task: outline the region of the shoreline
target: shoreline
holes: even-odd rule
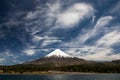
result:
[[[104,75],[102,74],[106,75],[110,74],[108,75],[113,74],[120,74],[120,73],[96,73],[92,72],[94,73],[90,72],[92,73],[86,72],[55,72],[57,71],[53,72],[55,71],[50,72],[46,71],[41,71],[43,72],[31,72],[17,73],[0,73],[0,75],[79,75],[79,74],[83,75],[81,74],[86,75],[91,74],[89,75],[93,74],[91,75],[97,74],[99,74],[102,75],[100,74]]]

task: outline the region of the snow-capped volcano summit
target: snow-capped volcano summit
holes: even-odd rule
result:
[[[72,56],[67,54],[61,50],[59,49],[57,49],[55,50],[44,57],[63,57],[66,58],[64,57],[72,58]]]
[[[72,55],[67,54],[59,49],[57,49],[47,55],[41,58],[31,61],[26,62],[23,64],[27,64],[38,65],[51,65],[53,68],[53,66],[57,67],[60,66],[71,65],[80,64],[85,62],[85,60],[75,57],[71,56]]]

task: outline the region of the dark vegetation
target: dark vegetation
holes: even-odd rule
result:
[[[94,64],[84,64],[78,65],[66,66],[58,68],[58,70],[63,71],[64,71],[68,72],[66,71],[71,72],[88,72],[93,73],[91,72],[95,73],[93,72],[98,73],[120,73],[120,64],[115,64],[101,63],[96,63]]]
[[[55,65],[50,63],[39,65],[29,65],[31,64],[23,65],[24,64],[9,66],[0,66],[0,69],[1,73],[21,73],[28,72],[43,71],[57,71],[72,72],[84,72],[88,73],[86,72],[95,73],[120,73],[120,64],[112,62],[105,62],[107,63],[103,62],[105,63],[84,63],[75,65],[59,66],[60,67],[53,66]]]

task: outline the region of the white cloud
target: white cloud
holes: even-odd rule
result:
[[[40,42],[38,41],[44,40],[46,42],[61,42],[61,39],[56,38],[58,37],[54,37],[50,36],[52,37],[46,35],[42,37],[43,36],[34,35],[33,37],[33,41],[36,42]]]
[[[11,50],[7,50],[3,53],[7,56],[5,57],[15,57],[15,55],[14,55],[9,51]]]
[[[45,4],[49,7],[48,14],[46,14],[50,17],[56,17],[58,13],[59,14],[61,9],[61,5],[62,6],[60,2],[58,1],[52,4],[49,3]]]
[[[53,28],[52,26],[53,30],[55,28],[70,28],[75,26],[73,25],[79,24],[83,19],[91,17],[94,15],[94,11],[95,11],[92,5],[91,4],[83,3],[74,3],[70,5],[63,9],[63,4],[59,1],[54,2],[56,3],[47,3],[48,8],[44,8],[41,10],[36,10],[28,13],[25,18],[27,20],[34,20],[34,19],[36,20],[31,22],[26,23],[27,28],[26,30],[31,33],[31,36],[33,36],[33,42],[36,42],[36,44],[42,40],[43,40],[43,42],[41,46],[46,46],[53,43],[60,42],[63,40],[59,39],[52,39],[55,37],[50,37],[46,38],[45,36],[39,36],[35,34],[39,32],[40,32],[44,29],[47,28],[44,26],[50,27],[52,24]],[[41,22],[41,17],[42,19],[44,18],[39,15],[42,15],[44,12],[44,16],[43,14],[45,20],[42,21],[42,24],[40,24]],[[52,30],[51,28],[47,30],[45,31],[48,32]],[[40,9],[42,8],[39,5]]]
[[[25,22],[26,23],[24,23],[26,27],[25,26],[26,31],[30,33],[32,35],[34,35],[38,33],[43,31],[44,29],[45,31],[46,25],[45,18],[46,14],[45,16],[46,13],[44,13],[48,10],[46,9],[48,8],[44,7],[38,3],[38,5],[36,5],[36,9],[34,11],[30,11],[25,14],[27,15],[23,18]],[[42,16],[41,17],[41,15],[42,15]]]
[[[47,24],[51,23],[56,20],[55,25],[56,28],[69,28],[73,27],[77,24],[81,22],[83,19],[91,17],[94,15],[94,11],[95,11],[93,7],[92,6],[92,5],[84,3],[77,3],[71,4],[68,8],[64,9],[62,7],[62,3],[58,2],[55,3],[51,4],[47,3],[49,4],[47,4],[49,8],[48,12],[47,13],[48,18],[46,19],[47,23]]]
[[[49,26],[53,24],[59,13],[60,13],[62,4],[58,1],[56,2],[51,4],[49,3],[45,4],[49,7],[48,8],[46,12],[46,21],[45,21],[47,26]]]
[[[59,43],[63,41],[61,40],[44,40],[41,45],[41,47],[45,47],[45,46],[55,43]]]
[[[104,16],[106,17],[102,17],[99,19],[98,20],[96,24],[93,29],[87,29],[89,30],[83,33],[79,33],[81,34],[79,35],[75,38],[69,42],[68,42],[63,45],[68,46],[75,47],[73,46],[77,47],[80,47],[81,44],[84,44],[85,41],[97,35],[98,34],[100,34],[100,31],[105,31],[103,30],[105,26],[106,26],[110,23],[113,18],[112,16]]]
[[[11,64],[15,63],[15,61],[19,61],[16,59],[20,56],[14,54],[8,49],[7,49],[2,53],[4,54],[0,54],[0,64],[6,65],[4,64],[8,63]],[[7,65],[8,65],[9,64],[7,64]]]
[[[120,59],[120,53],[114,53],[114,49],[111,47],[115,45],[115,44],[119,44],[120,42],[120,33],[119,29],[120,31],[119,25],[113,27],[109,27],[106,29],[110,29],[106,31],[104,35],[97,40],[95,41],[93,45],[88,45],[90,46],[86,45],[87,46],[83,45],[82,46],[81,40],[78,38],[74,39],[74,40],[67,43],[64,43],[60,45],[66,44],[64,45],[71,48],[69,49],[67,49],[66,52],[74,56],[88,60],[97,61],[108,61]],[[85,37],[86,39],[88,35],[89,36],[90,33],[87,33]],[[76,48],[73,48],[74,47]]]
[[[117,30],[113,31],[112,31],[108,33],[101,38],[96,42],[98,46],[108,46],[109,47],[119,42],[120,42],[120,34],[119,36],[120,32]]]
[[[90,38],[98,34],[99,34],[100,31],[103,31],[103,28],[109,24],[113,18],[112,16],[104,16],[106,17],[102,17],[99,19],[98,20],[96,24],[93,29],[94,30],[90,30],[82,36],[80,37],[79,37],[81,42],[84,42]]]
[[[40,11],[31,12],[33,11],[29,12],[28,12],[25,18],[27,20],[31,20],[35,19],[39,16],[40,12]]]
[[[108,60],[109,57],[108,55],[112,53],[112,49],[111,48],[101,48],[101,47],[97,47],[97,46],[86,46],[86,47],[80,49],[84,52],[84,51],[88,53],[85,53],[85,55],[82,56],[79,56],[80,58],[86,59],[86,60],[93,60],[93,61],[105,61]],[[107,56],[108,58],[106,58]],[[85,50],[86,50],[86,51]],[[84,53],[83,53],[84,54]]]
[[[23,19],[25,19],[25,20],[34,20],[34,19],[41,20],[39,19],[44,11],[45,13],[46,7],[43,7],[41,4],[38,3],[38,5],[36,5],[36,9],[34,11],[29,11],[29,12],[27,12],[26,16]],[[31,21],[34,22],[34,21]],[[37,21],[35,20],[35,21]]]
[[[81,48],[72,48],[68,49],[68,51],[66,50],[68,53],[74,56],[88,60],[97,61],[107,61],[120,59],[120,53],[118,54],[119,53],[114,53],[114,49],[110,46],[113,46],[115,44],[120,43],[120,35],[119,37],[120,32],[116,31],[112,31],[106,34],[97,41],[96,41],[94,45],[89,46],[85,45],[87,46],[82,46],[80,47],[79,45],[77,45],[77,46],[75,44],[73,41],[72,43],[70,47],[74,47],[72,45],[74,45]],[[69,45],[70,44],[66,45],[69,46]]]
[[[36,42],[40,41],[44,39],[45,38],[40,36],[34,35],[32,40],[35,42]]]
[[[105,51],[101,52],[97,53],[99,54],[95,53],[97,54],[93,54],[82,56],[78,57],[81,58],[88,60],[95,61],[105,61],[118,60],[120,59],[120,54],[115,54],[108,56],[110,54],[105,54]]]
[[[113,18],[112,16],[104,16],[106,17],[101,17],[97,22],[92,33],[92,35],[93,35],[98,32],[100,31],[98,30],[100,30],[104,27],[110,23]]]
[[[120,54],[114,54],[113,49],[111,48],[102,47],[98,47],[94,45],[95,46],[85,46],[81,48],[71,48],[66,50],[65,52],[74,56],[77,57],[87,60],[96,61],[108,61],[120,59]]]
[[[31,56],[35,54],[36,52],[36,50],[34,49],[27,49],[22,51],[27,54],[29,56]]]
[[[90,17],[94,14],[94,7],[93,9],[92,5],[84,3],[76,3],[74,4],[64,11],[62,13],[58,14],[56,24],[58,26],[61,28],[67,28],[72,27],[77,24],[79,23],[84,19]]]
[[[38,42],[38,46],[40,42],[41,44],[40,46],[41,48],[54,43],[58,43],[62,42],[62,38],[60,38],[52,36],[46,36],[48,35],[43,36],[33,35],[33,37],[32,41],[35,42],[36,45]]]
[[[4,58],[0,58],[0,63],[1,63],[6,60]]]
[[[37,50],[40,51],[49,52],[50,51],[50,47],[49,49],[41,49]]]
[[[64,44],[67,46],[71,46],[71,48],[74,44],[75,46],[76,47],[80,47],[78,46],[84,43],[84,42],[90,38],[94,37],[95,35],[100,34],[101,31],[105,31],[102,29],[106,29],[104,27],[108,25],[113,19],[113,17],[111,16],[103,16],[105,17],[101,17],[100,20],[99,18],[93,29],[89,29],[83,33],[79,33],[81,34],[79,35],[71,41],[67,43]]]
[[[108,52],[110,51],[106,49],[101,50],[103,51],[99,50],[97,51],[99,52],[92,54],[81,56],[78,57],[81,58],[88,60],[97,61],[105,61],[118,60],[120,59],[120,54],[109,54]],[[111,53],[111,51],[109,52]]]
[[[93,16],[92,19],[92,23],[94,23],[96,16]]]

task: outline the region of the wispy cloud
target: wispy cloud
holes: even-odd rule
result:
[[[24,17],[28,22],[26,24],[27,28],[26,26],[26,31],[30,32],[31,34],[32,37],[33,35],[32,41],[38,43],[43,40],[43,43],[41,44],[42,48],[43,46],[47,46],[48,43],[48,45],[51,44],[55,43],[59,42],[58,43],[62,42],[62,40],[58,38],[54,39],[52,39],[56,37],[51,37],[47,38],[45,36],[47,35],[46,32],[52,32],[51,30],[55,28],[69,28],[73,27],[78,24],[82,22],[82,20],[86,19],[87,18],[92,17],[94,14],[95,10],[91,4],[85,3],[74,3],[69,5],[65,8],[63,8],[63,6],[64,4],[59,1],[57,1],[53,3],[46,3],[47,8],[41,8],[40,6],[40,11],[37,7],[36,10],[37,11],[31,11],[27,13],[26,17]],[[42,32],[43,32],[44,29],[44,33],[42,33],[46,35],[41,35],[43,36],[36,34]],[[43,15],[44,12],[44,18],[43,16],[41,17],[40,15]],[[43,19],[42,21],[40,20]],[[45,29],[46,27],[46,31]]]
[[[96,16],[94,16],[93,15],[92,20],[91,22],[94,23]]]
[[[120,35],[117,34],[120,34],[119,30],[114,30],[116,31],[112,31],[108,33],[102,37],[97,41],[97,45],[102,46],[108,46],[109,47],[119,42],[120,42]]]
[[[101,48],[95,47],[95,50],[93,47],[92,51],[93,49],[93,53],[92,54],[82,55],[84,56],[79,56],[79,58],[82,58],[87,60],[98,61],[108,61],[120,59],[119,55],[120,57],[120,54],[114,54],[113,50],[110,48]],[[89,53],[91,52],[89,51],[88,51]]]
[[[37,43],[41,42],[40,48],[41,47],[42,48],[51,44],[58,43],[62,42],[62,39],[57,38],[59,37],[50,36],[46,36],[48,35],[42,36],[34,35],[32,41],[33,39],[33,42]]]
[[[44,47],[54,43],[59,43],[63,41],[61,40],[44,40],[41,45],[41,47]]]
[[[31,56],[35,54],[36,52],[36,50],[34,49],[27,49],[23,50],[23,52],[24,53],[29,56]]]
[[[57,15],[57,17],[56,26],[60,28],[67,28],[74,27],[76,24],[81,23],[82,20],[86,18],[88,18],[94,15],[94,7],[93,9],[92,5],[84,3],[76,3],[74,4],[73,4],[67,9]]]
[[[79,34],[78,36],[69,42],[67,42],[64,44],[65,46],[74,47],[81,47],[79,46],[85,43],[85,42],[91,38],[95,37],[96,35],[100,34],[101,31],[105,32],[104,31],[104,27],[108,25],[111,21],[113,19],[112,16],[104,16],[106,17],[102,17],[99,19],[98,20],[94,27],[92,28],[94,29],[88,29],[84,34],[84,32]]]
[[[57,28],[69,28],[73,27],[77,24],[81,23],[82,20],[86,18],[92,17],[93,16],[95,11],[92,5],[91,4],[83,3],[74,3],[70,5],[65,8],[63,8],[63,4],[59,1],[54,2],[56,3],[49,3],[45,4],[48,6],[48,9],[44,11],[46,11],[45,16],[46,16],[45,21],[42,21],[46,23],[46,26],[50,26],[52,25],[51,29],[52,27],[52,29]],[[41,47],[47,46],[47,45],[55,43],[59,42],[58,43],[62,42],[62,40],[60,39],[50,39],[54,37],[51,37],[47,38],[39,36],[39,35],[36,36],[35,34],[31,34],[33,35],[33,41],[39,41],[44,40],[41,45]],[[33,19],[33,16],[36,16],[34,17],[38,16],[38,14],[42,13],[38,11],[34,13],[32,12],[30,12],[27,17],[29,18],[29,17]],[[39,31],[44,27],[39,28],[41,29],[35,28],[34,27],[31,29],[33,33],[37,31],[37,32],[41,32]],[[51,31],[51,30],[50,28],[47,32]]]
[[[63,4],[59,1],[56,2],[51,4],[47,3],[49,4],[47,4],[49,8],[49,11],[48,9],[46,16],[47,14],[47,18],[46,20],[47,24],[55,23],[54,27],[57,28],[69,28],[73,27],[78,24],[82,22],[81,21],[85,19],[85,18],[89,18],[89,17],[93,16],[95,11],[91,4],[83,3],[75,3],[70,5],[66,8],[63,8]]]
[[[103,31],[104,27],[108,25],[111,21],[113,18],[112,16],[104,16],[106,17],[102,17],[99,19],[98,20],[93,29],[88,31],[85,35],[82,36],[80,40],[82,41],[80,42],[84,42],[90,38],[96,36],[98,33],[99,35],[99,32]]]
[[[97,22],[92,33],[93,34],[94,34],[98,33],[101,29],[109,24],[113,18],[112,16],[103,16],[105,17],[101,17]]]
[[[28,20],[32,20],[37,18],[39,15],[40,11],[34,11],[36,12],[29,11],[31,12],[28,12],[24,19]]]
[[[14,63],[18,63],[19,61],[18,59],[17,61],[18,55],[14,54],[8,49],[5,50],[7,51],[1,52],[4,54],[0,54],[0,64],[6,64],[7,62],[7,66],[9,64],[10,65]]]
[[[112,13],[112,14],[118,16],[116,15],[120,16],[120,1],[118,1],[115,6],[112,7],[109,12]]]
[[[4,58],[0,58],[0,63],[2,63],[6,60]]]
[[[80,48],[70,48],[65,50],[65,52],[74,56],[77,57],[87,60],[96,61],[108,61],[120,59],[119,55],[120,57],[120,54],[118,54],[114,53],[114,49],[107,47],[99,47],[95,45],[89,46],[85,45],[87,46],[84,46]]]
[[[46,35],[42,37],[43,36],[34,35],[33,37],[33,41],[37,41],[44,40],[58,40],[58,38],[56,37],[52,37],[51,35],[51,37]]]
[[[110,16],[105,16],[107,17],[103,17],[99,19],[93,29],[94,30],[91,30],[84,35],[84,34],[77,35],[79,36],[75,38],[77,39],[74,39],[71,41],[67,43],[65,43],[65,45],[63,45],[69,47],[70,48],[65,50],[65,51],[70,54],[74,56],[76,56],[87,60],[98,61],[108,61],[113,60],[120,59],[120,53],[115,53],[113,48],[111,47],[114,46],[116,44],[120,43],[120,36],[117,34],[120,34],[120,33],[119,29],[120,31],[119,25],[111,27],[109,27],[103,28],[106,26],[110,24],[111,20],[112,20],[114,19]],[[103,36],[99,37],[98,39],[94,40],[93,44],[89,45],[91,44],[88,44],[84,45],[83,43],[90,38],[93,37],[98,34],[102,34],[100,33],[101,29],[104,33]],[[84,36],[85,37],[80,37],[80,36]],[[80,40],[83,39],[85,40]],[[107,32],[106,30],[107,28]],[[62,44],[60,44],[62,45],[64,44]],[[91,35],[92,34],[94,35]]]

